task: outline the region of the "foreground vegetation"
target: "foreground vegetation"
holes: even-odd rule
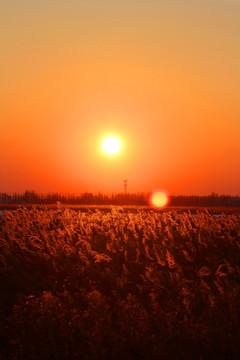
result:
[[[179,214],[173,211],[163,213],[149,212],[125,213],[114,208],[109,214],[98,210],[83,212],[67,209],[58,204],[56,209],[37,208],[30,211],[23,207],[0,217],[0,358],[17,360],[40,359],[209,359],[240,359],[240,220],[239,215],[216,217],[205,211],[194,216],[189,213]]]

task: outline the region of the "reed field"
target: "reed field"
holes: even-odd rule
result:
[[[20,206],[15,210],[6,211],[0,218],[0,360],[21,360],[60,359],[74,360],[137,359],[143,360],[189,359],[239,359],[240,349],[240,218],[238,214],[215,216],[206,210],[197,210],[195,214],[188,211],[167,210],[163,212],[145,211],[138,209],[134,212],[112,207],[108,213],[95,208],[84,211],[66,208],[59,203],[56,208],[39,207],[30,209]]]

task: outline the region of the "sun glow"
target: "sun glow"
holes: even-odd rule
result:
[[[115,137],[112,136],[105,138],[102,144],[102,148],[104,152],[110,155],[113,155],[119,152],[121,148],[121,144],[119,140]]]
[[[170,199],[169,195],[165,192],[161,191],[154,191],[150,196],[149,201],[149,205],[156,208],[161,208],[168,205],[170,200]]]

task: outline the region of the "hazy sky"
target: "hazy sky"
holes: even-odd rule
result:
[[[1,0],[0,7],[1,39],[1,58],[0,171],[0,191],[20,192],[31,189],[41,192],[53,191],[84,192],[119,192],[123,190],[123,179],[128,179],[129,192],[146,191],[161,188],[176,194],[208,194],[212,192],[232,194],[240,194],[240,93],[239,89],[240,71],[240,0],[61,0]],[[117,134],[122,141],[122,150],[117,156],[109,158],[101,151],[101,141],[107,134]]]

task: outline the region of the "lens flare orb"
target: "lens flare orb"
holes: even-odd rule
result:
[[[170,198],[168,194],[164,191],[157,190],[153,192],[152,192],[150,196],[149,203],[151,207],[158,208],[162,208],[168,205],[170,200]]]
[[[112,136],[105,138],[102,144],[102,148],[104,152],[110,155],[112,155],[118,153],[121,148],[121,144],[119,140],[115,137]]]

